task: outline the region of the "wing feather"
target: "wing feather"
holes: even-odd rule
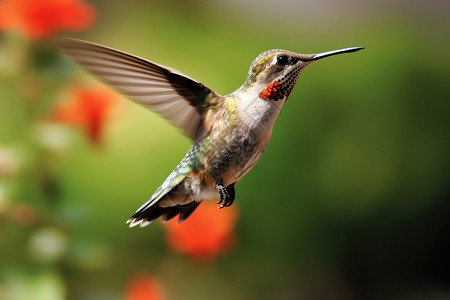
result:
[[[71,57],[91,73],[99,77],[102,81],[118,90],[122,94],[137,103],[161,115],[183,130],[186,135],[196,142],[203,137],[207,130],[204,126],[202,116],[207,107],[206,99],[212,94],[219,96],[208,88],[192,79],[176,71],[136,56],[100,45],[75,39],[64,38],[59,41],[60,47]]]

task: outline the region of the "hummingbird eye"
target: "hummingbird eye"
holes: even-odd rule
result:
[[[282,55],[277,57],[277,64],[281,66],[286,66],[289,62],[289,57],[285,55]]]

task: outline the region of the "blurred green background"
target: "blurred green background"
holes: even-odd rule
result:
[[[128,279],[138,272],[148,273],[158,279],[168,299],[450,299],[450,154],[450,76],[449,3],[444,1],[255,1],[180,1],[91,1],[98,17],[90,30],[67,35],[92,41],[144,57],[179,70],[221,94],[231,93],[245,81],[250,63],[260,53],[274,47],[302,53],[312,53],[353,46],[365,46],[364,51],[327,58],[311,65],[303,73],[275,125],[273,136],[260,162],[238,185],[236,204],[239,209],[235,246],[227,253],[207,262],[197,262],[170,250],[165,243],[164,231],[158,222],[144,229],[130,229],[123,223],[157,188],[190,148],[190,141],[162,118],[130,102],[123,101],[119,111],[108,118],[101,147],[92,146],[82,132],[69,128],[50,131],[50,138],[58,150],[40,147],[36,140],[63,84],[72,81],[99,84],[54,50],[50,43],[29,43],[16,33],[5,32],[0,35],[0,151],[3,155],[0,161],[0,299],[123,299]],[[11,216],[13,207],[18,221]]]

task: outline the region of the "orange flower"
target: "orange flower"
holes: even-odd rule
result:
[[[0,29],[17,29],[23,33],[28,37],[32,39],[38,39],[48,37],[56,33],[61,30],[71,30],[78,31],[86,29],[93,23],[94,17],[94,11],[92,7],[81,0],[5,0],[0,2]]]
[[[237,218],[237,210],[235,205],[222,209],[218,209],[216,204],[212,201],[204,201],[188,219],[181,224],[177,224],[177,221],[174,219],[166,223],[167,237],[167,243],[173,250],[190,255],[194,258],[200,260],[207,260],[227,250],[234,240],[234,235],[233,228]]]
[[[131,279],[128,283],[125,294],[125,300],[162,300],[166,298],[163,295],[159,283],[156,279],[151,276],[147,274],[138,274]]]
[[[99,88],[101,89],[75,90],[73,94],[73,98],[68,102],[62,104],[54,109],[51,118],[52,120],[63,123],[80,127],[84,130],[91,142],[95,144],[100,144],[102,140],[102,136],[104,125],[108,115],[114,107],[118,100],[118,95],[106,88]]]

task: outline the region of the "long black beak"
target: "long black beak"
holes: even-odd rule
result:
[[[315,61],[320,59],[338,54],[354,52],[355,52],[365,48],[363,47],[348,47],[350,48],[346,48],[335,50],[324,52],[319,53],[314,55],[313,57],[306,60],[307,61]]]

